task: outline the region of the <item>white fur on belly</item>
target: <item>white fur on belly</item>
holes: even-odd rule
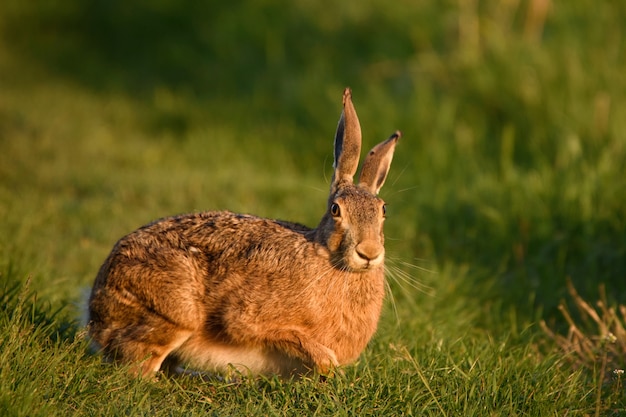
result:
[[[195,369],[209,371],[226,371],[233,368],[242,373],[261,374],[269,375],[274,374],[288,376],[294,371],[305,372],[307,369],[300,359],[290,357],[280,352],[252,346],[235,346],[192,336],[180,347],[172,352]]]

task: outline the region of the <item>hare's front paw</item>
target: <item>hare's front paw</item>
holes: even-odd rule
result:
[[[339,364],[336,353],[331,349],[312,338],[307,332],[300,329],[273,329],[264,333],[264,345],[271,346],[276,350],[285,354],[293,358],[299,358],[302,362],[304,366],[310,370],[314,370],[322,374],[330,374]]]
[[[323,345],[319,344],[317,347],[318,352],[310,352],[317,371],[322,375],[331,376],[336,373],[339,365],[335,352],[331,349]]]

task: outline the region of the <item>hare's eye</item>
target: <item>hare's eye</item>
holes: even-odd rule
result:
[[[330,212],[332,216],[337,217],[340,215],[340,208],[338,204],[336,203],[332,203],[330,207]]]
[[[385,217],[387,213],[387,208],[386,204],[383,204],[382,209],[382,213],[384,218]]]

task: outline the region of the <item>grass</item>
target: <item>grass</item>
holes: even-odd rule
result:
[[[538,361],[533,349],[510,340],[486,341],[477,335],[434,341],[410,347],[396,344],[381,347],[381,341],[357,365],[346,370],[346,374],[321,382],[311,378],[295,383],[273,379],[245,380],[238,383],[208,382],[188,377],[164,378],[156,382],[128,378],[125,369],[103,364],[97,358],[85,354],[85,340],[68,330],[64,334],[57,326],[64,321],[57,313],[36,307],[27,288],[12,287],[4,300],[2,360],[5,365],[0,372],[0,403],[9,415],[162,415],[239,414],[300,415],[304,414],[327,415],[377,414],[384,415],[481,415],[511,411],[518,415],[543,413],[546,408],[576,412],[585,409],[579,405],[581,374],[557,372],[560,359],[553,357]]]
[[[621,3],[522,1],[393,3],[372,0],[331,5],[320,2],[247,2],[208,6],[191,2],[63,2],[6,0],[0,10],[0,415],[467,415],[626,415],[624,339],[607,345],[601,326],[589,313],[595,300],[603,300],[598,318],[618,338],[619,308],[626,303],[626,165],[626,86],[623,24],[626,10]],[[107,365],[88,353],[79,323],[80,299],[117,238],[157,217],[196,210],[226,209],[315,224],[323,210],[331,171],[332,137],[339,111],[341,90],[351,85],[368,147],[400,128],[404,134],[382,195],[390,207],[386,231],[391,288],[377,335],[357,364],[329,381],[245,380],[236,384],[183,377],[152,382],[128,378],[124,368]],[[562,305],[572,299],[581,308],[564,315]],[[570,330],[576,328],[579,345],[573,345]]]
[[[609,368],[614,370],[614,374],[621,377],[625,370],[620,368],[623,364],[623,359],[626,354],[626,331],[624,327],[626,320],[626,305],[620,305],[618,309],[608,307],[605,294],[597,303],[599,312],[583,299],[577,292],[570,282],[568,286],[574,303],[582,317],[579,323],[575,322],[565,302],[559,306],[562,313],[569,326],[568,332],[566,336],[553,333],[544,322],[540,323],[545,332],[555,341],[557,345],[567,356],[574,366],[594,370],[600,361],[602,368]]]

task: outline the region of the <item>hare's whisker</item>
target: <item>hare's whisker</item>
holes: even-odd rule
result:
[[[397,309],[397,305],[394,294],[388,281],[386,279],[385,282],[385,286],[386,290],[389,295],[389,300],[393,310],[396,321],[398,324],[400,321],[399,314]]]
[[[405,165],[398,174],[395,175],[395,179],[393,180],[391,186],[392,184],[392,188],[402,176],[404,172],[405,172],[409,165],[410,164],[405,164]]]
[[[414,276],[405,270],[406,267],[422,272],[432,273],[433,272],[426,269],[399,259],[390,258],[388,263],[386,265],[386,274],[395,281],[403,291],[409,290],[404,286],[406,285],[422,293],[429,295],[433,295],[433,288],[420,281]],[[400,264],[402,268],[398,266]]]
[[[390,268],[390,274],[396,281],[401,287],[405,284],[414,289],[425,294],[430,295],[432,294],[433,288],[427,285],[420,282],[413,277],[402,270],[395,267]]]

